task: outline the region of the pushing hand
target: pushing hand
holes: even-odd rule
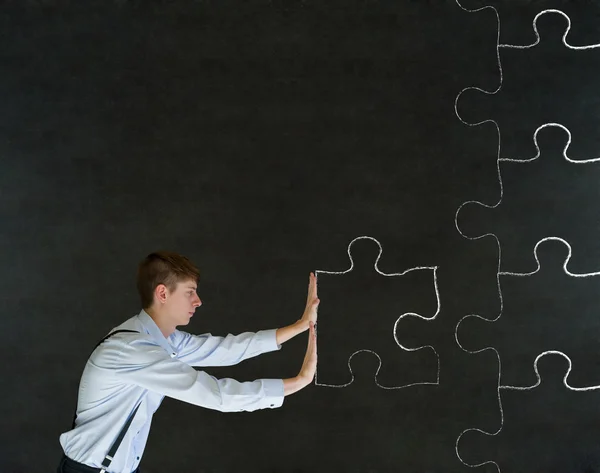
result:
[[[320,301],[317,294],[317,279],[314,273],[311,272],[309,278],[309,282],[307,300],[306,305],[301,321],[305,327],[305,330],[309,328],[309,323],[317,324],[318,308]]]

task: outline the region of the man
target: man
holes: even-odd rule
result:
[[[160,251],[149,254],[138,266],[137,285],[143,309],[136,315],[112,330],[90,355],[80,381],[76,414],[72,429],[59,435],[64,454],[56,473],[104,472],[113,473],[138,472],[153,414],[166,396],[200,406],[225,412],[246,411],[280,407],[285,397],[311,384],[315,374],[317,358],[315,325],[318,305],[316,275],[310,274],[306,307],[300,319],[286,327],[223,337],[208,334],[194,335],[177,330],[177,326],[187,325],[196,310],[202,303],[197,293],[198,269],[185,257],[174,252]],[[309,329],[309,338],[305,357],[297,377],[285,379],[260,379],[250,382],[241,382],[231,379],[218,379],[191,367],[232,365],[264,353],[279,350],[282,343]]]

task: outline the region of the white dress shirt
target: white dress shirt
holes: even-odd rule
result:
[[[248,332],[222,337],[209,334],[195,335],[177,330],[166,339],[146,310],[139,313],[108,333],[123,329],[135,330],[141,333],[119,333],[112,336],[97,347],[88,359],[80,381],[77,406],[76,428],[60,434],[60,442],[64,452],[69,458],[98,469],[128,417],[141,399],[141,404],[107,471],[111,473],[130,473],[138,467],[146,444],[153,414],[166,396],[200,406],[225,412],[248,411],[283,406],[284,394],[282,379],[260,379],[250,382],[240,382],[228,378],[218,379],[202,371],[196,370],[191,366],[229,366],[264,353],[281,349],[276,340],[276,329]]]

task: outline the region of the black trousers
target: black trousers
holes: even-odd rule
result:
[[[58,467],[56,473],[98,473],[101,471],[100,468],[95,468],[75,461],[63,454]],[[141,473],[139,466],[133,473]]]

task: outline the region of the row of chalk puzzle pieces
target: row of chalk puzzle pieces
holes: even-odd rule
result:
[[[523,193],[532,188],[549,188],[557,195],[574,195],[580,201],[594,201],[600,179],[600,158],[572,159],[567,153],[573,137],[568,127],[578,128],[579,122],[559,123],[563,118],[559,107],[535,105],[533,109],[539,109],[542,125],[532,132],[536,156],[518,157],[514,144],[501,139],[498,151],[499,200],[491,205],[474,200],[463,203],[455,214],[455,227],[464,238],[475,239],[491,236],[497,240],[499,251],[497,282],[501,304],[500,313],[493,321],[476,315],[467,315],[460,320],[455,331],[455,342],[468,353],[475,354],[492,349],[499,359],[498,394],[502,422],[497,432],[488,432],[475,428],[467,429],[458,436],[455,452],[462,463],[472,467],[490,463],[501,469],[499,464],[492,460],[475,463],[466,462],[460,454],[461,439],[474,433],[502,437],[505,420],[502,404],[514,396],[524,401],[523,407],[538,400],[530,397],[543,382],[537,367],[552,355],[564,361],[565,376],[561,379],[565,409],[573,415],[584,397],[592,395],[600,388],[600,374],[586,373],[584,385],[571,386],[568,379],[574,363],[594,357],[588,348],[597,338],[585,325],[580,327],[580,336],[566,340],[563,334],[572,333],[576,318],[569,316],[579,293],[600,294],[600,272],[571,272],[568,267],[572,254],[571,241],[575,248],[575,258],[585,261],[585,243],[578,238],[582,228],[595,229],[597,218],[594,212],[582,212],[583,221],[571,228],[558,228],[553,223],[572,215],[573,203],[566,199],[561,206],[548,206],[545,201],[528,201]],[[564,19],[564,33],[561,38],[561,47],[577,55],[569,65],[574,68],[593,65],[600,59],[600,44],[573,45],[568,42],[572,18],[560,9],[539,10],[533,18],[523,15],[523,2],[513,2],[511,15],[511,4],[501,0],[456,0],[459,7],[471,13],[492,8],[498,16],[498,57],[500,84],[494,92],[468,86],[460,92],[455,103],[455,114],[465,124],[473,127],[488,122],[496,124],[499,133],[512,123],[518,123],[513,110],[505,106],[500,93],[505,79],[502,68],[503,57],[509,53],[533,49],[541,43],[538,21],[546,15],[557,15]],[[391,329],[397,346],[404,350],[430,349],[435,353],[438,363],[427,380],[390,386],[380,385],[375,374],[375,384],[384,389],[398,389],[421,384],[440,384],[440,357],[433,346],[410,348],[403,345],[397,337],[398,325],[406,316],[432,320],[440,313],[440,300],[436,272],[438,267],[419,267],[392,274],[381,272],[377,265],[384,249],[374,237],[362,236],[353,240],[347,248],[351,267],[342,271],[317,270],[320,286],[330,280],[329,276],[347,275],[355,269],[352,248],[360,239],[378,246],[378,254],[372,267],[379,276],[391,279],[419,273],[428,277],[437,301],[437,311],[428,317],[413,313],[401,314]],[[550,305],[557,316],[552,318],[551,330],[540,330],[539,324],[529,323],[511,307],[511,300],[526,301],[527,306],[547,311]],[[472,108],[469,102],[483,98],[492,103],[496,112],[495,119],[487,118],[464,120],[462,110]],[[530,376],[522,376],[523,357],[511,349],[516,341],[509,336],[517,327],[523,340],[538,340],[530,348],[528,363],[531,368]],[[461,341],[475,338],[469,329],[480,331],[485,324],[492,327],[491,346],[468,349]],[[354,380],[350,363],[353,356],[365,350],[378,357],[381,369],[381,359],[375,351],[354,346],[348,364],[351,377],[350,382],[333,384],[317,376],[315,384],[331,387],[346,387]],[[561,287],[561,294],[549,294],[545,301],[538,300],[547,278],[540,278],[540,271],[550,272],[556,287]],[[538,134],[550,131],[558,132],[562,137],[561,153],[553,141],[540,150]],[[513,232],[515,228],[528,228],[528,233],[537,235],[535,241],[512,241],[509,234],[503,234],[503,228]],[[596,117],[595,113],[568,119],[584,120],[589,124]],[[500,24],[505,18],[512,26],[500,32]],[[562,412],[550,411],[550,416],[565,415],[564,408]],[[577,73],[570,70],[562,73],[572,77]],[[518,22],[527,22],[527,28],[519,28]],[[586,419],[586,412],[579,413],[578,419]],[[547,176],[560,176],[550,183]],[[540,263],[539,255],[543,254],[544,265]],[[530,270],[521,269],[524,261]],[[532,253],[537,265],[533,267]]]

